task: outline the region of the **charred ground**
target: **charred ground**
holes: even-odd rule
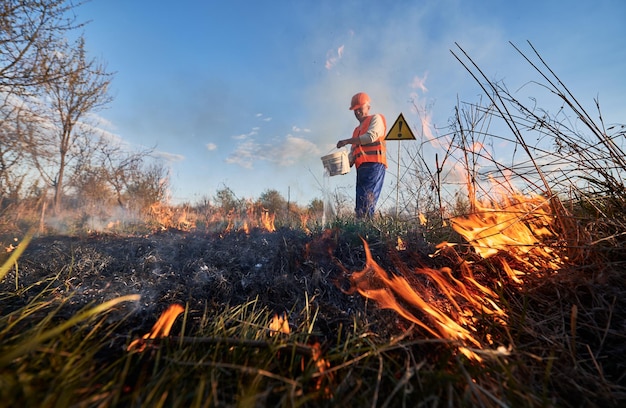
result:
[[[60,299],[70,298],[63,306],[61,316],[70,316],[88,305],[95,305],[114,298],[130,294],[141,294],[140,302],[122,307],[114,316],[126,315],[124,328],[134,335],[147,332],[163,310],[173,303],[187,305],[192,318],[208,311],[218,311],[229,305],[237,305],[253,300],[273,313],[286,314],[292,321],[308,302],[318,309],[319,330],[332,337],[339,326],[349,327],[354,315],[365,315],[367,305],[359,294],[346,294],[348,273],[362,268],[365,261],[363,244],[357,235],[349,236],[330,230],[315,235],[285,228],[272,232],[256,229],[249,232],[213,233],[185,232],[170,230],[143,236],[125,236],[109,234],[95,234],[80,236],[46,236],[34,239],[20,259],[17,280],[13,272],[0,284],[2,292],[14,291],[17,284],[24,292],[2,305],[6,311],[23,307],[47,285],[51,285]],[[389,255],[391,248],[379,238],[370,239],[370,248],[377,261],[393,270]],[[427,259],[428,246],[417,237],[412,244],[411,258]],[[373,311],[370,303],[369,314]]]
[[[624,274],[618,268],[607,266],[623,264],[623,254],[610,249],[604,257],[606,268],[569,266],[567,271],[547,277],[528,276],[524,286],[507,285],[492,264],[483,261],[470,250],[457,247],[450,256],[430,257],[434,250],[418,233],[403,237],[406,250],[396,251],[394,237],[386,236],[376,229],[354,232],[339,229],[307,233],[298,229],[279,228],[275,233],[253,228],[249,233],[239,232],[219,233],[168,231],[138,236],[99,233],[79,236],[51,235],[34,238],[13,269],[0,284],[2,315],[25,308],[44,291],[56,310],[55,318],[62,322],[84,309],[124,295],[140,294],[141,301],[121,303],[106,318],[117,328],[108,346],[98,354],[99,361],[109,361],[125,354],[125,347],[130,341],[147,333],[163,311],[175,302],[187,307],[187,325],[200,324],[204,316],[215,316],[229,307],[243,304],[252,300],[272,313],[285,314],[291,326],[299,327],[305,307],[316,310],[315,335],[320,344],[330,347],[339,338],[346,338],[340,332],[360,326],[384,340],[402,335],[405,340],[429,338],[426,334],[391,311],[381,309],[357,293],[350,293],[349,275],[353,272],[362,270],[367,261],[362,236],[371,250],[373,259],[390,274],[402,275],[409,281],[422,278],[410,271],[417,267],[439,268],[445,265],[455,272],[461,258],[472,263],[476,280],[498,290],[502,302],[508,307],[508,323],[501,327],[489,326],[490,319],[478,330],[491,337],[495,344],[512,344],[514,352],[504,370],[524,393],[509,393],[510,400],[529,393],[545,394],[544,405],[581,406],[618,406],[626,400],[625,353],[626,303]],[[422,342],[409,353],[429,362],[420,377],[423,388],[428,383],[437,390],[442,380],[440,373],[455,369],[454,356],[442,343],[426,346]],[[497,385],[504,380],[494,365],[473,365],[475,378]],[[446,305],[434,290],[422,296],[444,309]],[[36,312],[21,324],[45,319],[50,307]],[[180,318],[171,333],[180,333]],[[428,292],[431,287],[422,281],[420,287]]]

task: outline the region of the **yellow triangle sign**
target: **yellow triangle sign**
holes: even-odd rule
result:
[[[385,140],[416,140],[411,128],[406,121],[402,113],[400,113],[399,117],[398,117],[385,138]]]

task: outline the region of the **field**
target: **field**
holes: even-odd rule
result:
[[[405,218],[382,213],[366,223],[344,215],[322,222],[276,225],[273,213],[223,213],[218,223],[152,223],[148,229],[124,229],[122,224],[99,232],[76,228],[72,233],[9,231],[2,238],[3,256],[0,263],[0,403],[9,406],[115,407],[120,406],[231,406],[618,407],[626,405],[626,191],[625,126],[597,124],[548,69],[528,59],[563,105],[556,116],[519,102],[504,86],[490,82],[461,50],[456,56],[488,94],[489,103],[457,111],[455,130],[447,141],[451,157],[454,152],[466,173],[466,201],[455,214],[444,209],[438,177],[442,167],[431,173],[432,212]],[[488,125],[498,119],[508,126],[508,141],[525,154],[524,162],[505,166],[488,155],[487,139],[495,137]],[[532,131],[551,139],[551,148],[526,143]],[[159,206],[171,221],[176,209]],[[486,161],[494,171],[481,173]]]
[[[13,270],[2,279],[1,362],[2,400],[14,406],[336,406],[618,406],[624,402],[626,310],[623,273],[610,267],[624,255],[606,247],[602,265],[564,265],[558,271],[546,268],[555,258],[518,279],[511,279],[501,266],[506,262],[519,272],[524,266],[509,253],[483,259],[466,246],[437,249],[415,230],[399,238],[382,232],[375,224],[345,226],[306,233],[298,229],[209,232],[164,231],[148,235],[90,234],[79,236],[46,236],[33,239]],[[168,335],[142,340],[162,313],[173,304],[182,306]],[[400,293],[384,278],[403,277],[415,294]],[[382,290],[398,302],[395,311],[390,303],[367,299]],[[452,320],[444,331],[439,313]],[[428,306],[421,307],[411,296],[423,298]],[[527,254],[526,261],[538,262],[537,255]]]

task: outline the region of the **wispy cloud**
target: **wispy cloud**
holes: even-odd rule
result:
[[[185,160],[185,156],[179,154],[175,154],[167,152],[161,151],[155,151],[150,155],[156,158],[161,159],[166,162],[168,163],[172,163],[181,162]]]
[[[311,155],[316,155],[320,152],[315,144],[308,140],[288,134],[285,138],[274,143],[261,144],[252,139],[243,142],[239,144],[234,152],[226,158],[226,163],[231,164],[235,164],[247,169],[252,169],[256,162],[264,161],[281,166],[290,166]]]
[[[296,133],[304,132],[305,133],[310,133],[311,131],[310,129],[306,128],[300,128],[295,125],[292,126],[292,131]]]
[[[263,121],[268,122],[272,120],[272,117],[264,117],[264,114],[262,113],[258,113],[254,115],[256,116],[254,117],[261,119]]]
[[[206,147],[208,151],[213,151],[217,149],[217,145],[214,143],[208,143],[207,142]]]
[[[259,127],[254,127],[250,132],[233,136],[232,135],[232,139],[239,140],[244,140],[254,136],[258,134]]]
[[[97,123],[79,122],[75,124],[80,130],[82,134],[94,135],[98,136],[111,143],[117,145],[127,146],[130,144],[119,135],[106,129],[106,121],[102,126],[102,123]]]
[[[236,164],[244,168],[248,169],[252,169],[254,161],[258,159],[261,151],[261,146],[253,140],[246,140],[238,145],[235,151],[225,159],[226,163],[231,164]]]
[[[328,70],[332,69],[339,61],[343,57],[344,49],[344,45],[340,45],[336,50],[330,50],[327,52],[327,56],[325,64],[325,68]]]
[[[282,166],[289,166],[294,164],[303,158],[314,154],[318,154],[319,150],[315,144],[305,139],[296,137],[291,135],[287,135],[283,144],[280,145],[271,150],[271,156],[266,159]]]

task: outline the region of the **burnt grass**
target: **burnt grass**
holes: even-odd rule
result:
[[[99,355],[104,361],[123,355],[128,342],[149,332],[160,314],[174,302],[187,307],[187,325],[202,321],[202,316],[218,314],[229,306],[241,305],[252,300],[272,313],[286,314],[292,327],[298,327],[304,308],[311,307],[317,311],[315,334],[319,343],[326,346],[345,336],[340,331],[351,331],[357,323],[384,340],[401,335],[410,340],[430,337],[392,311],[380,309],[357,293],[350,293],[349,274],[364,269],[366,258],[360,233],[335,229],[309,234],[297,229],[280,228],[272,233],[257,228],[249,232],[184,232],[173,230],[138,236],[97,233],[77,236],[51,235],[34,238],[18,261],[18,276],[13,269],[0,284],[0,292],[5,296],[0,305],[0,313],[5,315],[25,307],[45,289],[52,298],[63,299],[54,319],[68,319],[81,310],[124,295],[140,294],[140,301],[120,303],[106,318],[116,326],[117,335]],[[620,406],[626,398],[626,278],[619,266],[624,264],[623,252],[612,250],[603,271],[591,273],[588,268],[572,267],[570,272],[549,278],[529,278],[524,288],[504,285],[499,293],[508,310],[508,329],[487,328],[501,344],[514,343],[517,356],[510,362],[520,376],[518,387],[547,395],[546,405],[579,406]],[[376,262],[388,272],[406,276],[411,269],[419,266],[456,268],[459,257],[473,258],[476,278],[486,284],[501,279],[489,265],[482,263],[470,250],[455,257],[429,257],[435,250],[418,234],[405,237],[406,251],[396,251],[394,238],[372,230],[365,238]],[[451,352],[434,344],[432,349],[419,349],[435,367],[445,367]],[[180,332],[180,317],[172,329],[172,336]],[[572,305],[576,305],[576,321],[572,320]],[[33,315],[33,320],[46,317]]]
[[[296,316],[308,304],[318,310],[317,328],[323,338],[336,338],[339,327],[350,329],[355,315],[378,313],[384,316],[371,328],[385,333],[407,327],[391,311],[377,311],[358,294],[349,294],[348,273],[362,269],[365,263],[363,244],[358,235],[345,236],[335,229],[312,235],[299,230],[280,228],[275,233],[253,228],[252,232],[208,233],[169,230],[142,236],[126,236],[100,233],[78,236],[57,235],[34,238],[19,260],[17,282],[21,290],[20,295],[2,303],[3,314],[25,306],[46,287],[51,286],[56,297],[68,298],[57,317],[68,318],[87,306],[96,305],[121,296],[132,294],[141,294],[141,301],[119,305],[110,318],[124,320],[119,330],[128,336],[140,336],[148,332],[158,317],[170,304],[177,303],[187,307],[191,322],[206,313],[218,313],[226,307],[238,305],[253,300],[271,312],[288,316],[292,325],[297,325]],[[370,246],[374,258],[382,266],[393,268],[389,255],[390,247],[380,239],[371,239]],[[12,271],[0,284],[0,293],[15,292],[15,275]],[[422,254],[425,260],[430,247],[416,237],[411,257]],[[390,315],[395,326],[389,325]]]

